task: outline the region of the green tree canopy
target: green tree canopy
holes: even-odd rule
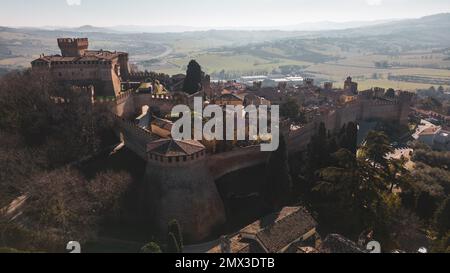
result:
[[[348,124],[344,125],[338,137],[339,141],[339,146],[346,149],[355,154],[356,154],[357,148],[358,124],[357,126],[357,124],[353,122],[349,122]]]
[[[291,120],[295,120],[299,117],[300,109],[300,108],[296,101],[290,98],[287,101],[282,104],[280,108],[280,115],[286,118],[290,118]]]
[[[450,231],[450,197],[447,197],[442,203],[436,212],[435,215],[434,223],[438,232],[442,234],[446,233],[446,232]]]
[[[157,243],[153,242],[151,242],[142,247],[141,252],[142,253],[162,253],[162,251],[160,247]]]
[[[436,199],[432,196],[431,196],[429,192],[425,191],[422,191],[417,198],[416,203],[416,211],[419,217],[420,217],[424,220],[428,220],[432,217],[435,212],[437,208]]]
[[[175,220],[171,220],[168,225],[168,232],[173,234],[175,237],[179,249],[182,250],[183,248],[183,240],[181,228],[178,221],[174,219]]]
[[[188,66],[185,81],[184,79],[183,91],[189,94],[194,94],[201,90],[201,85],[203,74],[201,67],[195,60],[191,60]]]
[[[378,180],[365,160],[357,159],[356,156],[346,149],[341,149],[332,155],[334,164],[321,170],[320,173],[320,180],[313,189],[313,192],[316,196],[315,201],[318,205],[320,218],[325,223],[338,226],[349,233],[354,233],[367,228],[373,224],[377,210],[377,205],[381,199],[377,185]]]
[[[366,139],[366,142],[362,149],[362,151],[365,157],[372,161],[373,164],[378,165],[384,168],[388,168],[388,160],[386,157],[387,154],[391,153],[395,150],[391,145],[387,136],[383,132],[377,131],[370,131]]]

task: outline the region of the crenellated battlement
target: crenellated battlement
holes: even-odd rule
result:
[[[151,77],[155,75],[156,74],[148,71],[139,71],[137,72],[131,72],[129,73],[129,77],[135,79],[146,79]]]
[[[116,102],[119,104],[124,102],[125,101],[136,92],[132,91],[134,90],[128,90],[130,91],[120,93],[117,97],[116,95]]]
[[[155,95],[151,95],[151,98],[155,100],[160,100],[171,101],[175,101],[175,100],[172,96],[168,95],[160,95],[162,94],[158,95],[157,94]]]
[[[154,101],[169,102],[174,102],[175,104],[176,99],[171,95],[158,94],[154,94],[150,95],[151,94],[146,94],[136,93],[135,91],[131,90],[130,91],[124,92],[118,95],[116,98],[117,103],[119,104],[124,102],[131,97],[146,97]]]
[[[94,104],[103,104],[114,103],[116,102],[116,98],[114,97],[97,97],[99,98],[95,98],[93,101]]]
[[[116,109],[121,109],[116,116],[118,127],[126,146],[147,161],[146,176],[146,188],[143,193],[148,203],[150,218],[155,219],[160,230],[164,232],[170,219],[178,219],[183,226],[185,234],[194,240],[204,240],[218,224],[223,223],[225,216],[223,204],[214,181],[225,175],[235,171],[265,163],[270,153],[262,153],[259,145],[242,148],[235,147],[232,151],[215,154],[207,154],[205,149],[193,150],[189,149],[183,154],[172,154],[166,150],[177,143],[172,143],[167,146],[162,146],[157,142],[172,141],[168,139],[160,139],[150,132],[125,119],[135,117],[130,113],[136,113],[145,105],[150,107],[159,106],[167,110],[189,98],[176,93],[168,95],[140,94],[131,91],[120,94],[116,99]],[[341,129],[343,125],[349,122],[359,122],[371,119],[379,119],[396,120],[403,122],[408,113],[409,107],[406,103],[411,100],[409,94],[400,95],[392,100],[387,98],[359,97],[354,101],[338,106],[327,113],[317,117],[311,122],[298,129],[287,130],[288,134],[283,131],[286,137],[287,148],[291,154],[305,150],[319,127],[319,123],[323,122],[328,130],[332,131]]]
[[[198,152],[191,155],[177,156],[175,156],[167,157],[152,153],[148,153],[148,163],[155,165],[161,166],[165,166],[170,167],[170,166],[177,167],[191,164],[205,159],[207,155],[206,150],[205,150]]]
[[[387,100],[380,100],[376,99],[378,100],[370,100],[368,104],[372,106],[376,106],[391,105],[397,105],[399,104],[398,100],[389,101]]]
[[[80,45],[88,45],[88,38],[57,38],[58,44],[63,45],[68,44],[73,45],[71,44]]]
[[[70,100],[60,97],[50,97],[50,100],[54,102],[56,104],[65,104],[70,102]]]
[[[89,43],[88,38],[58,38],[57,41],[63,57],[78,57],[83,56],[85,52],[88,48],[89,47]]]

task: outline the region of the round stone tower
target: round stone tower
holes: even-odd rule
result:
[[[150,197],[147,203],[152,211],[151,216],[163,235],[167,230],[168,222],[175,219],[180,223],[185,238],[189,241],[197,242],[207,238],[225,221],[224,207],[213,178],[206,165],[206,151],[204,146],[196,141],[178,141],[171,139],[163,139],[148,144],[148,160],[146,174],[147,191],[146,196]]]

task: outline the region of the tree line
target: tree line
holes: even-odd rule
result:
[[[401,249],[409,251],[417,251],[417,245],[428,237],[434,238],[432,247],[435,252],[449,252],[449,221],[449,185],[450,179],[447,160],[448,154],[430,151],[416,150],[412,158],[417,164],[414,170],[409,170],[405,167],[406,159],[388,157],[394,150],[387,135],[381,131],[371,131],[362,145],[357,146],[357,123],[347,123],[339,132],[329,133],[322,122],[311,140],[306,152],[288,157],[284,141],[280,141],[280,148],[270,156],[267,165],[267,184],[265,193],[273,211],[287,204],[300,204],[308,208],[319,221],[319,231],[325,234],[332,233],[339,233],[357,241],[364,233],[374,234],[375,238],[381,242],[386,250]]]
[[[82,243],[95,238],[102,222],[108,219],[116,219],[120,213],[120,203],[131,181],[130,175],[125,172],[104,171],[95,173],[91,178],[87,176],[76,166],[80,159],[95,155],[116,142],[111,129],[112,121],[108,110],[105,106],[92,104],[89,95],[53,80],[50,75],[36,75],[27,70],[9,74],[0,78],[0,208],[7,206],[11,201],[21,196],[27,196],[25,204],[21,209],[22,216],[16,221],[11,221],[5,217],[0,217],[0,247],[8,247],[31,251],[64,251],[66,242],[75,238]],[[65,99],[68,103],[56,104],[54,99],[58,97]]]

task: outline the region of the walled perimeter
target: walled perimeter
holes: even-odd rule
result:
[[[180,163],[151,160],[146,146],[157,138],[149,131],[141,128],[128,120],[145,106],[155,107],[164,112],[170,112],[173,106],[180,104],[189,104],[190,99],[176,94],[171,96],[160,96],[128,92],[119,95],[113,104],[117,122],[116,130],[121,136],[126,146],[142,158],[147,161],[146,176],[146,186],[143,192],[148,217],[154,220],[162,233],[166,232],[168,222],[173,219],[177,219],[180,223],[184,233],[188,240],[196,242],[206,239],[213,233],[215,229],[226,221],[223,204],[214,181],[231,172],[265,163],[270,153],[261,152],[259,146],[253,146],[242,148],[236,148],[231,151],[212,155],[206,153],[199,156],[190,158]],[[360,122],[375,119],[388,120],[403,123],[407,123],[413,94],[406,92],[401,92],[397,98],[390,100],[381,100],[359,95],[356,100],[338,107],[325,116],[317,116],[314,121],[296,130],[289,130],[281,132],[287,140],[288,151],[292,154],[298,152],[304,151],[317,129],[319,124],[323,122],[328,130],[333,131],[339,130],[345,124],[349,122]]]

